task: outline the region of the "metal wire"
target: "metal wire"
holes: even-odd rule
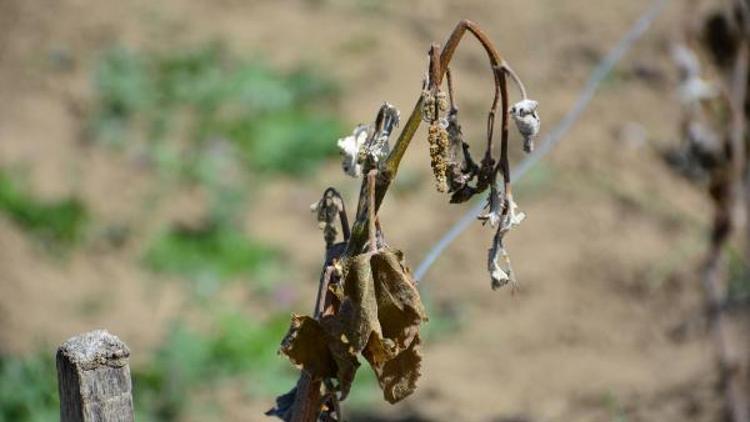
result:
[[[669,0],[654,0],[651,4],[607,55],[601,60],[592,73],[572,108],[544,138],[539,147],[530,155],[519,163],[511,172],[511,180],[518,181],[559,143],[587,108],[601,83],[625,54],[647,30],[655,19],[662,12]],[[414,274],[416,280],[421,280],[440,255],[447,249],[449,245],[475,221],[477,216],[483,209],[485,199],[477,201],[434,245],[417,267]]]

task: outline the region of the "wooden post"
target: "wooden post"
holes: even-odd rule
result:
[[[130,352],[126,345],[117,337],[104,330],[96,330],[70,338],[58,348],[56,357],[60,403],[60,422],[134,422],[131,380],[128,359]]]

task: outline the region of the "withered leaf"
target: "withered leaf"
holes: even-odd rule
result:
[[[361,353],[369,362],[377,376],[387,401],[394,403],[413,393],[420,373],[421,355],[419,351],[419,326],[427,317],[418,292],[409,271],[403,264],[403,257],[400,252],[386,248],[373,253],[366,253],[344,259],[342,263],[342,275],[343,287],[336,296],[341,303],[334,312],[324,314],[319,321],[311,317],[295,315],[280,350],[314,378],[337,378],[342,401],[348,393],[359,365],[357,355]]]
[[[291,421],[292,413],[292,407],[294,403],[296,397],[297,387],[295,386],[288,392],[276,398],[276,406],[273,408],[265,412],[265,415],[270,416],[275,416],[281,419],[286,422]]]
[[[422,358],[420,345],[421,343],[419,335],[415,335],[408,348],[398,353],[395,357],[380,364],[375,364],[371,361],[371,365],[377,377],[385,399],[390,403],[395,403],[403,399],[413,393],[416,388],[416,383],[421,373],[421,362]]]
[[[380,327],[380,332],[373,332],[368,344],[366,356],[372,365],[382,365],[384,361],[394,358],[398,353],[409,345],[418,331],[420,323],[427,319],[415,284],[408,270],[402,263],[403,258],[399,252],[386,249],[372,256],[371,261],[371,267],[375,281],[376,300],[378,309],[378,323]]]
[[[375,287],[378,312],[378,319],[381,325],[384,337],[394,339],[400,347],[407,347],[404,337],[408,336],[410,329],[418,327],[421,322],[427,320],[426,313],[412,277],[408,270],[402,263],[402,257],[399,252],[395,253],[385,249],[383,252],[373,255],[371,261],[372,270],[375,280]]]
[[[413,392],[416,387],[421,361],[418,332],[420,324],[427,319],[425,310],[410,273],[403,263],[403,257],[399,251],[385,249],[373,255],[370,261],[375,286],[379,331],[373,331],[363,355],[369,362],[376,374],[385,397],[391,404],[399,401]]]
[[[326,342],[329,350],[334,360],[336,367],[336,377],[339,383],[340,400],[344,400],[348,395],[359,365],[357,358],[357,353],[351,346],[346,334],[346,326],[341,314],[322,317],[320,322],[326,334],[321,340]]]
[[[449,202],[452,204],[456,204],[463,203],[467,201],[473,197],[477,193],[477,189],[473,187],[468,185],[464,185],[464,186],[457,190],[453,192]]]
[[[351,348],[344,335],[346,331],[339,316],[327,316],[322,318],[320,322],[308,316],[293,315],[291,325],[288,333],[282,342],[280,352],[286,355],[294,364],[298,365],[315,379],[330,378],[338,378],[342,400],[347,396],[359,365],[355,352]]]
[[[308,316],[293,315],[289,330],[282,342],[280,352],[284,354],[295,364],[300,366],[314,378],[318,379],[335,376],[337,371],[334,359],[325,340],[325,332],[318,321]]]
[[[380,327],[378,323],[378,311],[372,272],[370,263],[372,255],[368,253],[358,255],[347,259],[344,264],[343,276],[344,282],[344,298],[341,304],[338,315],[347,327],[347,339],[356,353],[361,352],[365,347],[372,332],[380,332]]]

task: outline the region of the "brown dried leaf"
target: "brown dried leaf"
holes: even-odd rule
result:
[[[321,338],[321,341],[325,341],[336,365],[336,377],[339,382],[340,400],[344,400],[347,396],[349,392],[359,365],[356,352],[352,348],[346,335],[347,330],[344,322],[346,321],[341,314],[322,317],[320,322],[326,334],[325,338]]]
[[[403,350],[391,359],[386,361],[381,364],[375,364],[371,361],[371,365],[377,377],[385,399],[390,403],[395,403],[403,399],[413,393],[416,388],[416,383],[421,374],[421,362],[422,358],[420,345],[421,343],[419,335],[416,334],[407,349]]]
[[[314,378],[337,378],[342,401],[348,393],[359,365],[357,356],[360,352],[370,363],[377,376],[386,400],[393,403],[402,399],[414,391],[421,361],[418,332],[420,324],[427,319],[420,297],[409,271],[403,264],[403,257],[399,251],[384,249],[373,254],[367,253],[344,259],[342,273],[343,287],[337,296],[341,301],[335,313],[324,314],[319,321],[311,317],[294,315],[289,331],[282,344],[281,351]]]
[[[412,327],[418,327],[421,322],[427,320],[426,313],[413,279],[409,271],[403,264],[403,257],[399,251],[393,252],[389,250],[385,250],[372,257],[371,264],[375,281],[375,287],[378,312],[378,318],[385,338],[402,339]],[[406,347],[406,342],[398,341],[400,347]]]
[[[338,316],[325,316],[320,322],[308,316],[293,315],[289,331],[282,343],[280,352],[284,354],[295,364],[299,366],[315,379],[330,378],[338,378],[342,399],[348,394],[359,364],[356,355],[344,337],[345,329]]]
[[[402,253],[386,249],[372,255],[371,264],[375,286],[380,332],[374,332],[363,354],[375,371],[386,400],[392,403],[399,401],[414,391],[421,361],[421,355],[418,349],[419,341],[418,332],[420,324],[427,319],[423,305],[408,268],[404,266]]]
[[[277,397],[275,406],[264,413],[268,416],[275,416],[286,422],[291,421],[292,415],[292,409],[295,399],[296,399],[297,387],[295,386],[288,392]]]
[[[378,309],[375,294],[375,287],[370,262],[372,254],[360,254],[346,260],[343,273],[345,297],[342,302],[338,314],[347,328],[345,333],[348,341],[355,353],[360,353],[366,346],[372,331],[380,333],[380,327],[378,321]]]
[[[336,376],[336,364],[325,339],[325,332],[319,322],[308,316],[293,315],[289,330],[282,342],[280,352],[286,355],[294,364],[299,366],[314,378],[318,379]]]

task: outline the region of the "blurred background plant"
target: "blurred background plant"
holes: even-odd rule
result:
[[[83,240],[85,230],[89,217],[85,204],[78,197],[69,197],[51,201],[42,200],[31,195],[25,187],[21,176],[0,170],[0,210],[50,252],[63,252],[67,249],[74,246]]]
[[[194,228],[171,224],[157,233],[145,255],[145,264],[154,271],[174,273],[188,278],[219,280],[252,273],[271,263],[276,254],[274,249],[249,238],[238,225],[248,199],[268,175],[306,176],[334,153],[335,145],[331,142],[341,131],[342,123],[333,115],[338,91],[334,82],[308,67],[299,67],[289,72],[279,72],[258,59],[241,59],[229,53],[218,42],[204,46],[163,52],[135,52],[122,47],[114,47],[104,52],[94,70],[95,106],[88,119],[88,132],[93,142],[136,153],[154,167],[164,177],[166,186],[176,183],[199,184],[208,190],[207,216]]]
[[[193,405],[191,398],[198,392],[211,390],[232,379],[241,381],[241,387],[245,394],[255,394],[268,395],[281,390],[295,375],[292,369],[278,359],[274,349],[267,346],[273,343],[273,337],[285,329],[286,315],[274,317],[267,321],[255,322],[236,312],[225,312],[218,313],[208,333],[202,333],[190,328],[180,321],[175,322],[165,343],[158,349],[150,362],[133,372],[135,399],[138,403],[139,420],[152,421],[163,421],[180,420],[192,412],[206,412],[198,406]]]
[[[59,401],[57,393],[56,372],[54,361],[46,350],[41,350],[36,354],[23,358],[8,356],[0,356],[0,421],[22,421],[39,422],[55,420],[59,417]]]
[[[244,167],[249,171],[259,173],[280,173],[300,176],[312,170],[323,160],[336,151],[330,140],[340,134],[342,125],[332,112],[338,92],[336,84],[311,68],[302,66],[287,72],[278,72],[258,58],[246,59],[235,57],[219,44],[215,43],[204,46],[160,52],[136,52],[123,47],[113,47],[102,54],[94,70],[95,104],[88,121],[89,133],[93,141],[121,148],[143,148],[146,157],[158,167],[191,181],[209,183],[216,175],[203,159],[211,159],[211,154],[204,154],[205,148],[217,139],[225,140],[235,147]]]

